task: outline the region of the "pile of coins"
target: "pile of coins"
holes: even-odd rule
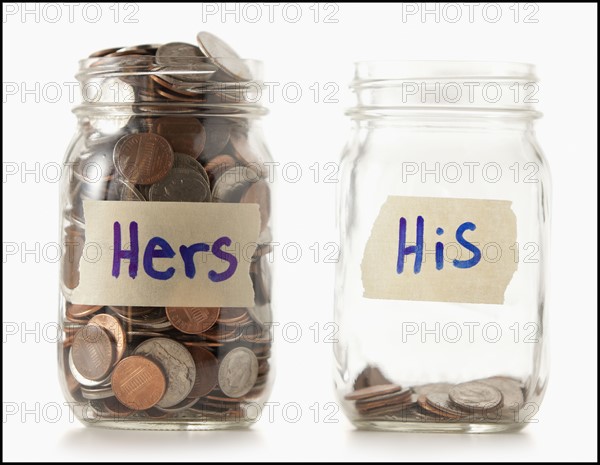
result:
[[[80,116],[80,137],[74,142],[67,157],[74,174],[63,187],[65,253],[61,265],[61,281],[66,299],[63,309],[64,340],[61,353],[67,387],[73,401],[87,402],[97,418],[224,420],[244,419],[244,404],[263,399],[269,384],[271,345],[267,325],[271,320],[271,285],[268,256],[271,251],[270,212],[270,190],[263,163],[271,158],[251,125],[248,111],[235,106],[230,86],[252,79],[250,68],[223,41],[208,33],[199,33],[198,46],[180,43],[123,47],[95,52],[86,63],[86,79],[98,82],[100,95],[97,101],[104,111],[86,109]],[[244,308],[123,307],[100,305],[77,305],[68,301],[69,292],[79,285],[79,265],[85,246],[85,219],[82,202],[86,200],[248,203],[258,204],[261,222],[259,244],[252,258],[250,273],[255,293],[255,307]]]
[[[353,392],[347,394],[344,400],[351,401],[358,418],[372,420],[391,420],[411,422],[461,422],[465,423],[478,422],[488,423],[503,422],[518,422],[518,414],[524,403],[524,389],[520,381],[510,377],[498,376],[457,384],[443,383],[436,383],[406,387],[391,383],[375,367],[368,367],[356,380]]]

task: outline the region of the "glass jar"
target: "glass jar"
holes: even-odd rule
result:
[[[489,432],[518,429],[533,421],[545,390],[548,373],[546,354],[546,307],[550,180],[548,168],[534,135],[533,122],[539,115],[533,107],[538,91],[533,65],[510,63],[440,62],[358,62],[352,88],[359,102],[348,113],[355,127],[342,156],[338,210],[341,254],[336,273],[335,318],[340,330],[335,349],[335,382],[337,395],[349,420],[358,428],[409,431]]]
[[[87,425],[131,429],[168,429],[179,430],[237,428],[253,424],[273,384],[270,367],[271,344],[266,326],[271,319],[271,249],[270,184],[264,164],[271,159],[263,140],[259,118],[266,113],[259,100],[261,63],[238,58],[214,36],[203,37],[225,55],[209,55],[206,49],[186,44],[146,45],[101,51],[82,61],[78,76],[84,100],[74,111],[78,118],[78,130],[66,153],[65,164],[71,174],[61,183],[61,237],[65,251],[61,265],[61,295],[58,315],[65,334],[58,347],[59,373],[63,391],[77,418]]]

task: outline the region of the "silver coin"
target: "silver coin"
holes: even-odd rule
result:
[[[468,414],[463,411],[461,411],[456,408],[450,403],[448,393],[438,392],[433,391],[426,395],[427,402],[435,408],[439,410],[444,414],[453,417],[463,417]]]
[[[214,74],[217,69],[213,64],[202,60],[205,56],[197,46],[185,43],[174,42],[165,44],[159,47],[156,52],[156,60],[159,65],[175,68],[175,72],[168,75],[161,76],[171,82],[186,82],[197,83],[207,81]]]
[[[174,168],[162,179],[151,186],[149,193],[149,199],[153,201],[194,202],[211,202],[211,194],[209,185],[201,173],[189,168]]]
[[[111,200],[130,201],[145,201],[145,199],[141,192],[132,184],[128,182],[121,178],[113,178],[110,183],[107,194],[107,199]]]
[[[161,400],[156,405],[165,408],[171,407],[183,401],[191,391],[195,381],[196,373],[195,363],[192,356],[186,348],[181,344],[171,339],[161,337],[149,339],[141,343],[134,351],[134,355],[143,355],[147,356],[160,365],[163,369],[167,378],[167,389]]]
[[[454,386],[449,390],[448,395],[451,401],[459,407],[477,412],[493,410],[501,406],[503,401],[502,392],[493,386],[480,382],[474,381],[460,384]]]
[[[202,165],[194,158],[186,154],[182,153],[175,153],[175,158],[173,168],[190,168],[199,172],[203,176],[206,181],[206,183],[210,185],[209,177],[206,171]]]
[[[272,314],[271,307],[269,303],[263,305],[259,305],[252,307],[248,307],[248,313],[254,322],[258,324],[263,328],[267,326],[268,323],[272,322]]]
[[[201,32],[197,34],[197,41],[200,49],[207,57],[211,57],[223,73],[237,81],[248,81],[252,80],[252,76],[250,70],[246,64],[231,47],[213,34],[206,32]]]
[[[479,380],[479,382],[490,385],[501,391],[503,396],[503,409],[508,416],[511,416],[511,412],[515,412],[523,406],[524,402],[523,388],[519,380],[507,377],[497,376]]]
[[[255,355],[250,349],[243,347],[237,347],[229,352],[221,362],[219,367],[218,378],[219,387],[226,396],[233,398],[238,398],[248,393],[252,388],[256,382],[258,375],[258,361]]]
[[[214,202],[233,203],[239,203],[242,196],[251,184],[259,179],[256,173],[248,167],[239,165],[229,169],[219,176],[215,182],[212,191],[212,198]]]
[[[107,386],[105,387],[96,388],[82,387],[81,389],[81,393],[83,397],[89,400],[98,400],[113,397],[114,393],[111,386]]]
[[[432,383],[419,386],[413,386],[412,388],[415,393],[421,395],[427,395],[431,393],[438,392],[447,394],[454,385],[449,383]]]
[[[70,371],[73,376],[77,382],[83,386],[92,387],[102,386],[103,385],[110,381],[111,373],[104,379],[96,381],[90,380],[86,378],[82,375],[79,372],[76,368],[73,361],[72,355],[72,351],[69,349],[68,362]]]
[[[178,404],[168,408],[157,406],[155,408],[163,412],[168,413],[175,413],[179,412],[184,411],[196,404],[199,398],[192,398],[190,399],[185,399]]]

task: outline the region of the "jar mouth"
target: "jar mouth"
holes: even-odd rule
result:
[[[120,113],[145,113],[154,111],[179,113],[252,114],[261,115],[266,112],[261,105],[264,86],[262,79],[262,65],[261,61],[228,57],[164,56],[158,57],[152,54],[133,54],[129,55],[92,57],[80,61],[80,69],[76,76],[80,84],[82,104],[75,108],[76,114],[92,108],[97,112],[101,108]]]
[[[361,61],[355,62],[355,77],[351,87],[370,81],[386,81],[416,79],[509,79],[532,81],[537,81],[534,64],[515,62],[473,61],[427,60],[384,60],[382,61]]]
[[[350,87],[356,94],[358,102],[355,108],[347,112],[350,116],[358,118],[382,117],[387,115],[400,116],[399,110],[455,112],[468,110],[472,116],[479,111],[484,111],[490,114],[501,112],[509,112],[518,117],[535,117],[539,116],[534,107],[539,89],[534,65],[525,63],[481,61],[362,61],[355,63],[355,75]]]

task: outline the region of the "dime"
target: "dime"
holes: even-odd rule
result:
[[[125,406],[133,410],[145,410],[157,404],[165,394],[166,386],[166,382],[165,377],[159,365],[146,357],[133,355],[124,359],[115,367],[112,377],[112,385],[116,398]]]
[[[198,45],[200,49],[205,56],[213,58],[215,64],[219,67],[222,72],[237,81],[248,81],[253,78],[248,67],[245,63],[230,46],[217,37],[210,33],[206,32],[201,32],[197,34]]]
[[[220,311],[220,307],[167,307],[166,312],[167,317],[174,327],[180,331],[187,334],[199,334],[205,332],[213,326],[219,317]]]
[[[192,169],[186,168],[173,168],[164,178],[152,185],[149,192],[149,199],[152,201],[193,202],[209,202],[211,199],[210,187],[201,173]]]
[[[208,350],[201,347],[187,347],[193,357],[196,368],[196,378],[192,389],[189,395],[191,397],[201,397],[206,395],[214,389],[218,381],[218,359]]]
[[[179,403],[185,399],[189,394],[194,384],[196,375],[195,363],[189,351],[181,344],[171,339],[161,337],[149,339],[141,343],[134,351],[134,355],[143,355],[148,357],[157,362],[164,370],[167,380],[167,388],[163,397],[157,405],[161,407],[170,407]]]
[[[256,382],[258,374],[258,361],[254,353],[250,350],[244,347],[237,347],[229,352],[221,362],[219,367],[218,378],[218,383],[221,390],[226,396],[233,398],[238,398],[248,393],[252,388]]]
[[[448,394],[451,402],[460,408],[477,413],[489,411],[492,411],[502,406],[503,399],[501,391],[491,385],[475,381],[459,384],[454,386],[450,389]]]
[[[198,158],[204,148],[206,140],[206,133],[204,128],[197,118],[181,116],[183,117],[162,117],[156,120],[154,127],[154,132],[165,138],[169,143],[175,152],[180,152],[188,155],[194,158]]]
[[[87,325],[76,333],[73,343],[72,351],[73,363],[79,373],[86,378],[93,381],[101,380],[107,376],[113,363],[115,350],[111,338],[107,330],[95,325]]]
[[[89,322],[88,325],[96,325],[108,331],[115,343],[116,354],[113,364],[115,364],[119,362],[123,356],[127,347],[126,335],[118,320],[114,317],[108,314],[102,314],[94,316]]]
[[[115,147],[113,156],[115,165],[121,174],[129,181],[135,184],[153,184],[162,179],[168,174],[173,164],[174,158],[173,150],[167,141],[162,137],[156,134],[150,133],[126,135],[118,141]]]
[[[83,397],[89,400],[98,400],[113,397],[114,393],[111,386],[105,386],[103,387],[92,388],[90,387],[81,387],[81,393]]]

